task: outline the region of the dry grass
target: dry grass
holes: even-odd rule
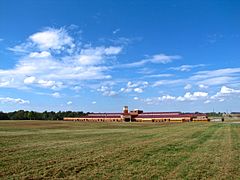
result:
[[[129,123],[91,123],[52,121],[0,121],[0,179],[48,179],[52,178],[79,179],[186,179],[239,179],[240,175],[240,124],[214,123],[189,123],[163,124]]]

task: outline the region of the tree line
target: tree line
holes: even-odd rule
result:
[[[81,111],[77,112],[69,111],[58,111],[60,112],[49,111],[39,112],[33,111],[17,110],[19,111],[9,112],[1,112],[0,110],[0,120],[63,120],[64,117],[77,117],[82,116],[88,114]]]

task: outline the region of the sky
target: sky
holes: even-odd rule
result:
[[[25,0],[0,0],[0,111],[8,112],[21,109],[39,111],[63,111],[106,112],[120,112],[123,106],[128,105],[130,109],[141,109],[147,111],[220,112],[240,111],[240,1],[236,0],[181,0],[161,0],[157,1],[137,0],[106,0],[102,1],[94,0],[43,0],[39,1]]]

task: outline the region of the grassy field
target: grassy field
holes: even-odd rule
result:
[[[220,123],[178,123],[172,124],[168,123],[164,124],[128,123],[88,123],[74,122],[52,121],[0,121],[0,179],[50,179],[54,178],[77,179],[188,179],[240,179],[240,124]]]

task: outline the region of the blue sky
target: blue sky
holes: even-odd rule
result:
[[[0,111],[11,111],[20,109],[41,111],[48,110],[67,110],[97,112],[116,112],[121,110],[123,105],[128,105],[131,110],[136,108],[148,111],[202,111],[207,112],[214,111],[239,111],[240,103],[240,1],[219,0],[215,1],[184,1],[173,0],[145,1],[141,0],[121,1],[108,0],[104,1],[50,0],[33,1],[27,0],[0,0]]]

